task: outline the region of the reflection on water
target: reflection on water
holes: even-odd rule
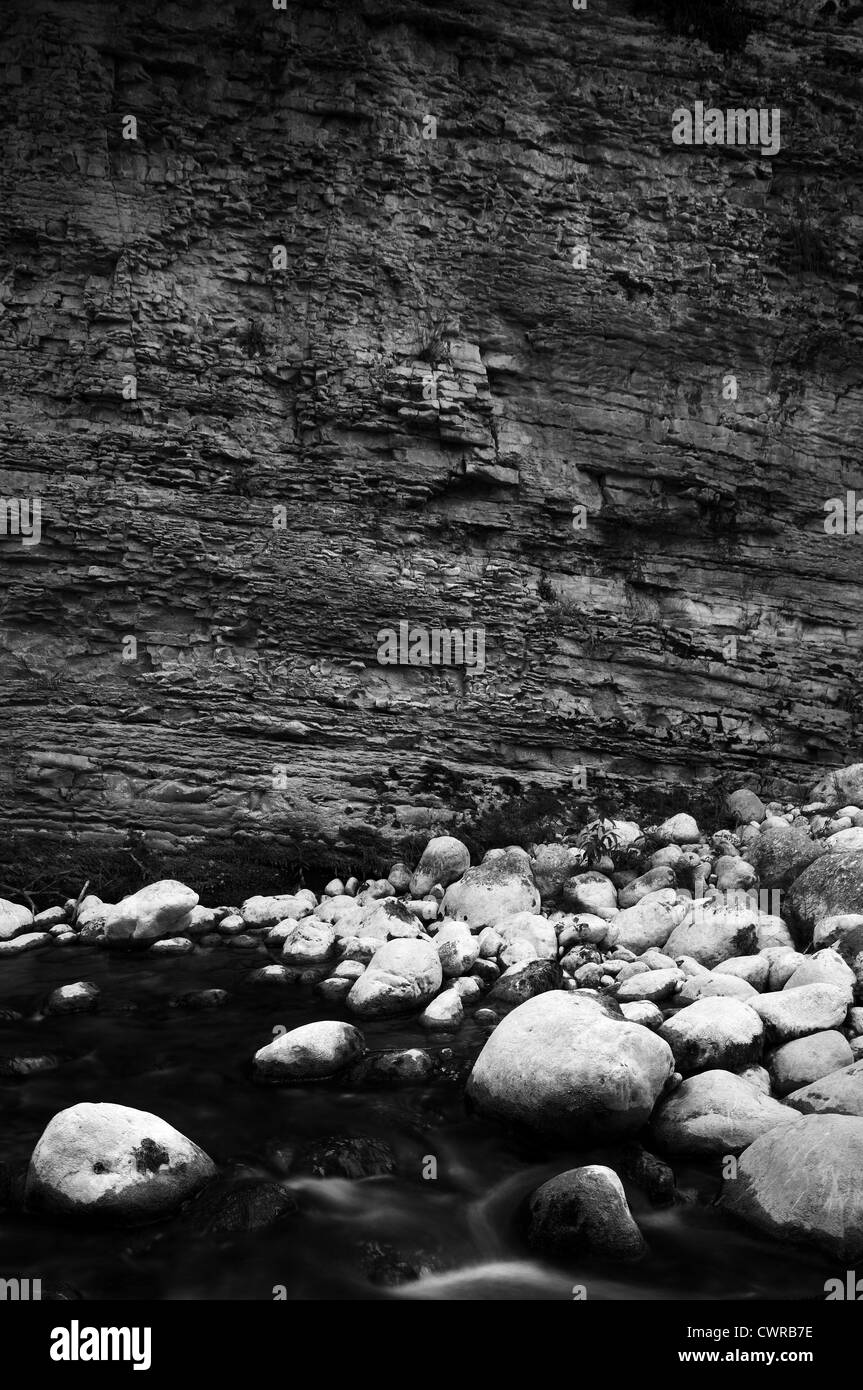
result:
[[[112,1101],[155,1112],[204,1147],[231,1181],[280,1181],[295,1195],[297,1210],[269,1227],[238,1236],[203,1239],[188,1219],[127,1231],[96,1229],[0,1210],[1,1274],[71,1285],[86,1298],[253,1299],[355,1299],[572,1300],[574,1287],[585,1285],[589,1299],[823,1298],[824,1280],[837,1273],[829,1262],[763,1241],[730,1225],[709,1203],[718,1186],[715,1165],[677,1165],[682,1200],[672,1208],[654,1209],[640,1190],[624,1179],[630,1203],[651,1251],[636,1265],[616,1266],[588,1259],[556,1263],[532,1256],[522,1237],[519,1207],[531,1190],[556,1172],[586,1161],[608,1161],[612,1152],[532,1149],[465,1114],[460,1085],[443,1082],[408,1089],[355,1091],[333,1086],[282,1088],[253,1084],[249,1061],[279,1023],[291,1028],[319,1016],[346,1017],[304,989],[243,983],[262,955],[225,950],[159,960],[75,949],[2,963],[0,1006],[24,1013],[21,1023],[0,1023],[0,1057],[53,1054],[57,1067],[23,1078],[0,1077],[0,1160],[13,1166],[25,1163],[43,1127],[55,1112],[79,1101]],[[381,1140],[393,1154],[394,1172],[358,1180],[298,1173],[295,1161],[313,1142],[337,1135]],[[54,1018],[39,1012],[52,987],[90,978],[103,990],[100,1013]],[[403,1022],[364,1025],[369,1046],[471,1046],[483,1036],[468,1025],[457,1037],[431,1043],[415,1024]],[[173,995],[210,987],[226,988],[232,997],[221,1009],[197,1012],[170,1006]],[[423,1178],[429,1156],[437,1160],[437,1178]]]

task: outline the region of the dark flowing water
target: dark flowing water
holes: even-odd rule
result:
[[[760,1239],[729,1225],[710,1202],[717,1189],[718,1165],[675,1165],[681,1199],[671,1208],[655,1209],[636,1185],[624,1181],[631,1207],[651,1250],[642,1261],[623,1267],[585,1259],[557,1264],[533,1255],[522,1238],[519,1211],[523,1198],[543,1180],[568,1167],[609,1157],[608,1153],[531,1149],[466,1113],[457,1080],[391,1090],[262,1086],[252,1081],[249,1062],[279,1023],[289,1028],[319,1017],[347,1017],[303,987],[248,984],[248,974],[266,961],[262,952],[202,949],[182,958],[122,957],[83,947],[21,957],[1,964],[0,1006],[24,1013],[22,1022],[0,1023],[0,1057],[55,1054],[57,1069],[25,1077],[0,1077],[0,1162],[23,1165],[47,1122],[58,1111],[79,1101],[113,1101],[156,1113],[203,1147],[229,1177],[283,1181],[296,1198],[298,1209],[267,1229],[216,1239],[204,1238],[181,1219],[133,1230],[99,1229],[0,1209],[0,1274],[70,1285],[87,1299],[271,1299],[278,1285],[289,1299],[573,1299],[573,1286],[586,1286],[588,1299],[822,1299],[825,1279],[840,1273],[831,1263]],[[285,1175],[287,1154],[331,1136],[362,1136],[388,1144],[395,1161],[394,1174],[357,1179]],[[422,1046],[464,1053],[484,1035],[468,1022],[456,1037],[434,1038],[408,1022],[365,1025],[369,1047]],[[103,991],[99,1013],[44,1017],[40,1010],[51,988],[80,979],[93,980]],[[222,1008],[197,1012],[171,1005],[172,996],[209,987],[225,988],[232,997]],[[420,1276],[393,1286],[381,1272],[397,1264]],[[436,1160],[437,1178],[423,1178],[430,1156]]]

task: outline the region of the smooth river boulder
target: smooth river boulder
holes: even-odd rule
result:
[[[520,959],[556,960],[558,943],[554,927],[547,918],[539,914],[528,912],[520,912],[500,920],[495,928],[503,944],[503,963],[508,966]],[[526,944],[534,953],[529,957],[519,948]]]
[[[164,936],[175,935],[176,924],[198,904],[198,894],[177,880],[162,880],[139,890],[105,911],[105,939],[108,944],[148,943]]]
[[[503,1019],[485,1044],[475,1064],[466,1091],[472,1104],[486,1116],[525,1126],[540,1133],[578,1143],[635,1134],[647,1120],[674,1068],[672,1052],[665,1042],[649,1029],[625,1021],[616,1005],[593,994],[555,990],[527,1000]]]
[[[657,829],[655,838],[662,845],[695,843],[699,841],[700,835],[699,829],[694,817],[687,813],[678,813],[665,820]]]
[[[742,1077],[725,1070],[711,1070],[688,1078],[672,1093],[660,1100],[651,1119],[651,1130],[655,1139],[667,1152],[711,1155],[738,1154],[761,1135],[778,1125],[791,1123],[796,1119],[795,1113],[757,1089]]]
[[[363,1017],[385,1017],[424,1008],[442,986],[443,974],[440,958],[432,941],[402,938],[387,942],[376,950],[364,973],[355,983],[347,996],[347,1008]]]
[[[245,900],[239,912],[247,926],[269,928],[288,918],[299,920],[315,911],[316,899],[311,890],[301,890],[296,894],[268,895],[257,895]]]
[[[351,1024],[339,1021],[319,1020],[299,1027],[279,1035],[270,1043],[259,1049],[254,1058],[254,1071],[261,1079],[279,1081],[299,1081],[325,1079],[333,1076],[362,1056],[365,1047],[362,1033]]]
[[[771,1052],[765,1059],[774,1092],[780,1097],[784,1097],[852,1063],[853,1055],[847,1039],[837,1030],[826,1030],[785,1043]]]
[[[758,875],[760,885],[766,889],[786,890],[803,871],[825,852],[823,844],[813,839],[806,827],[785,825],[764,829],[746,848],[747,857]]]
[[[566,906],[571,912],[587,912],[610,922],[617,915],[618,909],[617,891],[611,880],[604,874],[593,870],[575,875],[566,882],[563,889],[563,899]]]
[[[34,918],[31,910],[4,898],[0,898],[0,942],[9,940],[33,924]]]
[[[480,955],[480,942],[465,923],[456,923],[442,926],[434,938],[434,944],[439,956],[444,977],[455,978],[466,975]]]
[[[830,1072],[817,1080],[790,1093],[787,1097],[787,1104],[800,1113],[809,1114],[833,1113],[863,1117],[863,1060],[857,1060],[851,1064]]]
[[[863,1255],[863,1184],[859,1181],[863,1163],[863,1119],[838,1114],[809,1114],[788,1125],[778,1126],[754,1141],[737,1160],[737,1177],[725,1179],[719,1204],[742,1221],[778,1239],[812,1246],[837,1259],[854,1260]]]
[[[846,963],[838,952],[831,948],[825,948],[805,957],[790,976],[783,987],[787,991],[814,983],[821,983],[833,985],[845,994],[849,1006],[852,1002],[856,981],[854,972]]]
[[[216,1173],[215,1165],[205,1152],[163,1120],[150,1113],[116,1104],[81,1102],[52,1117],[33,1151],[27,1174],[25,1193],[29,1208],[127,1222],[150,1221],[169,1215],[188,1197]]]
[[[670,1000],[682,987],[686,978],[681,970],[675,969],[650,970],[630,977],[618,986],[615,997],[620,1005],[642,1000],[657,1004]]]
[[[557,900],[566,881],[577,872],[584,861],[583,853],[573,846],[553,842],[534,845],[531,860],[531,870],[543,903],[549,903]]]
[[[283,957],[285,963],[291,965],[312,965],[328,960],[336,951],[336,937],[332,927],[314,918],[307,918],[295,924],[284,938]]]
[[[618,892],[618,906],[622,909],[632,908],[646,896],[663,890],[676,888],[676,877],[674,869],[668,865],[660,865],[650,869],[640,876],[632,880]]]
[[[532,876],[527,858],[507,850],[493,858],[487,858],[479,866],[468,868],[461,878],[447,888],[442,905],[444,914],[455,919],[467,921],[475,932],[486,926],[497,926],[498,921],[519,912],[536,913],[540,906],[540,895]]]
[[[663,947],[665,953],[676,958],[682,954],[690,957],[709,969],[734,956],[749,955],[758,949],[757,925],[759,918],[757,907],[714,907],[712,903],[699,900],[691,909],[681,924],[675,927]]]
[[[799,875],[792,884],[783,905],[803,942],[811,941],[816,924],[823,918],[838,915],[863,912],[863,850],[840,853],[824,853]]]
[[[762,1021],[748,1002],[729,997],[713,997],[700,1000],[682,1009],[665,1022],[658,1035],[671,1046],[677,1068],[683,1075],[715,1069],[733,1071],[760,1061],[764,1031]],[[762,996],[752,995],[754,1001]]]
[[[459,880],[470,866],[470,854],[466,846],[453,836],[440,836],[430,840],[424,850],[419,863],[410,880],[409,889],[412,898],[422,898],[437,885],[446,888]]]
[[[821,1031],[839,1027],[844,1021],[848,1006],[845,992],[833,985],[815,983],[773,993],[759,995],[751,1001],[750,1006],[764,1022],[768,1044],[774,1046]]]
[[[674,930],[686,918],[689,908],[686,900],[678,899],[677,891],[672,888],[664,888],[641,897],[634,906],[623,909],[613,918],[613,924],[617,931],[617,946],[632,951],[638,955],[651,948],[663,948]]]

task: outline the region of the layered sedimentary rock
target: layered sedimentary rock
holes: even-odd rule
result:
[[[316,857],[470,819],[502,790],[571,793],[572,764],[585,763],[589,790],[709,782],[722,774],[808,782],[810,764],[844,764],[859,752],[860,537],[825,534],[824,502],[862,485],[859,118],[860,17],[846,7],[770,0],[750,6],[760,27],[729,57],[618,0],[577,12],[564,0],[460,0],[459,5],[400,0],[121,5],[83,0],[8,0],[0,38],[2,146],[0,302],[0,438],[3,498],[41,498],[41,539],[0,536],[3,589],[0,684],[6,731],[0,814],[33,853],[64,843],[124,844],[132,830],[164,850],[216,839],[305,844]],[[781,110],[782,150],[672,144],[672,112],[697,102]],[[400,623],[485,630],[485,668],[380,666],[377,632]]]

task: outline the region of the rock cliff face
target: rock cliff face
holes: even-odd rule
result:
[[[811,782],[810,766],[851,762],[861,751],[860,537],[824,534],[824,502],[862,484],[860,68],[863,23],[852,7],[762,0],[744,50],[726,57],[695,36],[670,32],[657,8],[612,0],[576,12],[567,0],[327,0],[275,10],[269,0],[114,4],[104,0],[7,0],[2,19],[2,261],[0,267],[0,431],[3,499],[41,498],[41,540],[0,537],[3,585],[1,696],[7,733],[0,812],[29,854],[144,840],[161,852],[221,841],[303,845],[312,860],[470,819],[505,793],[571,796],[572,764],[586,764],[588,793],[731,780]],[[781,110],[782,150],[674,145],[671,113],[699,102]],[[431,628],[484,628],[485,669],[379,665],[377,633],[404,620]]]

